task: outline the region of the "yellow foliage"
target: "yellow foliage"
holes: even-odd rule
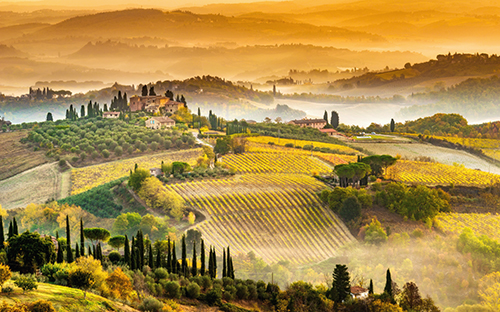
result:
[[[120,267],[118,267],[110,274],[106,280],[106,283],[112,296],[116,298],[120,298],[126,300],[128,299],[133,291],[133,287],[131,282],[129,278],[125,275]]]
[[[6,210],[2,208],[2,206],[0,203],[0,216],[4,217],[8,216],[8,214]]]
[[[194,224],[196,217],[194,213],[193,212],[189,212],[188,217],[188,221],[190,225]]]
[[[109,291],[105,282],[109,274],[102,269],[101,261],[93,258],[93,256],[89,256],[87,257],[81,257],[76,260],[73,264],[71,264],[70,272],[80,269],[86,272],[90,272],[94,281],[93,288],[99,291],[104,294],[105,294]]]
[[[177,193],[167,190],[159,180],[155,177],[148,177],[142,184],[141,188],[138,193],[139,197],[145,201],[147,205],[153,208],[160,208],[164,210],[169,212],[174,218],[179,219],[183,216],[184,212],[184,200]]]
[[[16,304],[11,306],[4,301],[2,301],[2,303],[0,305],[0,312],[29,312],[29,311],[25,305],[17,303]]]
[[[295,146],[313,145],[315,147],[323,148],[327,148],[338,151],[339,153],[354,154],[359,154],[361,153],[347,146],[336,144],[319,142],[315,141],[302,140],[288,139],[278,138],[266,136],[259,136],[255,137],[251,137],[247,138],[248,141],[257,143],[266,144],[270,141],[276,145],[284,146],[291,143]]]
[[[483,302],[482,303],[488,307],[493,311],[500,311],[500,272],[493,272],[483,277],[479,282],[478,292],[479,296]]]
[[[9,266],[2,264],[0,264],[0,287],[7,281],[11,278],[12,274]]]

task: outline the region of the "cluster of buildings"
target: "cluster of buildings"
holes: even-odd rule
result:
[[[161,96],[132,96],[130,99],[130,109],[132,112],[139,111],[143,110],[153,114],[162,112],[165,113],[174,113],[181,108],[186,106],[184,103],[171,100],[169,97]]]

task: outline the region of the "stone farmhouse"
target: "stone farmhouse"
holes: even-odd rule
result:
[[[180,108],[185,106],[185,103],[173,101],[169,98],[164,96],[132,96],[130,99],[130,109],[132,112],[144,110],[150,113],[159,113],[162,108],[164,113],[174,113]]]
[[[325,127],[327,123],[324,119],[303,119],[299,120],[292,120],[289,122],[287,123],[297,125],[301,127],[308,127],[312,128],[321,129]]]
[[[168,117],[152,117],[148,119],[147,119],[145,123],[147,128],[152,129],[156,129],[170,128],[174,126],[175,126],[175,121],[172,119]]]

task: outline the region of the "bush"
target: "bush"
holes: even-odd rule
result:
[[[217,305],[221,305],[222,293],[222,288],[219,286],[214,285],[214,286],[205,296],[205,300],[208,304],[212,306]]]
[[[120,253],[117,251],[113,251],[108,255],[108,259],[114,264],[118,263],[121,259],[122,258]]]
[[[157,268],[154,272],[155,276],[158,280],[162,279],[166,279],[169,275],[168,271],[164,268]]]
[[[9,293],[13,292],[14,289],[10,286],[6,286],[1,288],[2,293]]]
[[[115,146],[114,153],[115,155],[119,157],[120,156],[123,154],[123,148],[119,146],[117,146],[116,148]]]
[[[238,299],[243,300],[247,299],[249,295],[248,288],[247,286],[242,283],[240,283],[236,285],[236,295]]]
[[[37,301],[27,304],[27,307],[30,312],[56,312],[56,310],[53,306],[51,302],[44,300],[37,300]]]
[[[1,286],[7,281],[11,278],[12,274],[9,266],[2,264],[0,264],[0,286]]]
[[[293,148],[294,146],[294,144],[292,143],[288,143],[284,145],[286,146],[285,147]]]
[[[103,157],[105,158],[109,158],[110,154],[110,152],[106,149],[105,149],[101,152]]]
[[[153,297],[149,296],[148,298],[147,296],[139,306],[139,310],[147,312],[158,312],[163,308],[163,304],[160,301]]]
[[[168,298],[175,299],[179,299],[181,296],[181,291],[179,283],[175,281],[172,281],[165,283],[164,290],[165,290],[165,294]]]
[[[358,200],[356,196],[352,196],[348,198],[342,203],[342,206],[339,212],[340,216],[346,221],[349,221],[358,219],[361,215],[361,205]]]
[[[191,282],[186,288],[186,292],[188,297],[193,299],[197,299],[199,297],[200,293],[200,287],[197,283]]]
[[[229,301],[233,300],[235,297],[236,292],[236,288],[233,286],[229,286],[225,287],[223,295],[224,300]]]
[[[30,274],[26,274],[28,275],[22,275],[17,278],[14,282],[15,285],[20,288],[23,289],[23,292],[30,291],[34,289],[37,289],[38,285],[36,278],[32,275]]]
[[[200,286],[205,290],[210,288],[211,286],[212,288],[212,280],[208,275],[204,275],[206,276],[201,277],[200,282]]]

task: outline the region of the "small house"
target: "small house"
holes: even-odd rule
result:
[[[325,133],[329,136],[331,137],[339,135],[338,134],[338,133],[335,129],[329,128],[331,129],[319,129],[320,132]]]
[[[158,176],[162,174],[162,172],[160,168],[150,168],[149,171],[150,171],[150,175],[153,176]]]
[[[175,126],[175,122],[173,119],[166,117],[152,117],[145,121],[145,123],[147,128],[151,129],[155,129],[170,128]]]
[[[370,292],[368,291],[369,290],[359,286],[352,286],[354,287],[350,287],[350,291],[351,295],[354,299],[363,299],[368,298],[368,293]]]
[[[306,127],[319,129],[323,129],[326,125],[327,123],[325,119],[303,119],[299,120],[292,120],[289,122],[287,123],[297,125],[301,127]]]
[[[120,112],[103,112],[103,118],[108,119],[116,119],[120,117]]]

